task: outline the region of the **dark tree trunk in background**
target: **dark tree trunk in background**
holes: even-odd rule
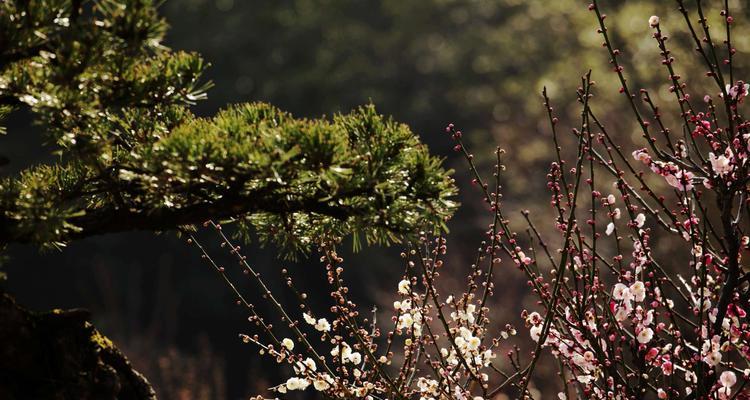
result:
[[[151,400],[157,398],[147,379],[133,369],[126,357],[116,348],[110,340],[99,333],[89,321],[90,317],[88,311],[78,309],[68,310],[55,310],[38,314],[22,308],[8,294],[0,294],[0,383],[0,398],[9,400],[32,399],[44,399]]]

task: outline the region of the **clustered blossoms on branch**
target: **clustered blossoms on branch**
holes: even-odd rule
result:
[[[633,399],[750,399],[750,331],[746,312],[750,307],[750,273],[744,272],[742,254],[750,250],[748,219],[750,196],[747,158],[750,151],[750,123],[740,114],[749,86],[734,77],[731,25],[735,22],[724,1],[724,44],[715,44],[700,0],[689,11],[683,0],[676,0],[681,17],[718,93],[706,95],[702,104],[694,104],[678,72],[657,16],[648,19],[674,94],[681,130],[672,130],[647,90],[632,91],[620,60],[622,53],[613,45],[597,0],[588,7],[595,14],[615,75],[645,142],[644,148],[624,151],[594,111],[590,102],[594,83],[587,74],[576,93],[582,109],[580,122],[572,132],[577,144],[574,153],[561,149],[558,122],[545,89],[543,93],[557,154],[547,176],[555,222],[551,228],[557,237],[548,241],[525,210],[522,215],[530,235],[528,240],[514,232],[501,204],[500,179],[502,151],[498,150],[495,178],[492,187],[482,179],[462,139],[462,133],[451,124],[446,129],[465,158],[484,199],[492,211],[492,221],[469,273],[465,292],[443,298],[437,287],[447,240],[423,235],[402,254],[405,263],[390,321],[377,323],[377,310],[367,319],[349,298],[341,259],[336,252],[337,239],[319,238],[319,250],[331,289],[332,307],[325,312],[308,308],[307,296],[296,289],[291,277],[284,278],[299,300],[301,316],[288,314],[217,224],[208,222],[280,314],[285,338],[248,303],[199,243],[194,242],[250,312],[250,318],[266,335],[241,335],[279,363],[290,365],[294,376],[271,389],[280,394],[312,387],[326,398],[411,399],[493,399],[499,392],[519,398],[533,398],[530,386],[543,352],[557,358],[561,383],[558,398]],[[517,332],[510,324],[500,331],[490,325],[489,299],[502,255],[526,276],[539,308],[520,313],[535,348],[528,356],[503,341]],[[574,166],[565,160],[572,155]]]
[[[716,82],[718,104],[707,94],[703,106],[691,103],[686,85],[675,71],[675,61],[667,47],[668,38],[661,29],[659,16],[649,20],[680,111],[683,135],[673,133],[646,89],[634,94],[628,84],[619,57],[622,53],[613,45],[597,2],[591,3],[590,10],[596,13],[599,28],[623,93],[631,106],[648,147],[632,151],[632,160],[624,153],[590,107],[592,81],[585,77],[577,95],[583,107],[580,128],[573,130],[578,139],[577,165],[567,173],[558,147],[558,161],[552,168],[548,179],[563,241],[559,260],[547,253],[552,270],[549,276],[532,273],[545,313],[524,313],[532,339],[538,343],[535,361],[541,348],[548,348],[562,363],[561,375],[571,377],[561,399],[576,389],[578,396],[609,399],[646,398],[740,399],[750,396],[744,389],[749,376],[750,336],[747,331],[746,311],[750,297],[749,276],[742,271],[741,256],[748,246],[746,215],[748,192],[747,154],[750,147],[750,131],[739,111],[749,87],[733,77],[731,35],[732,18],[726,8],[720,12],[726,23],[725,60],[718,62],[719,47],[713,43],[701,3],[696,1],[698,24],[694,25],[685,4],[677,1],[698,52],[709,70],[707,76]],[[601,171],[617,192],[603,197],[596,184],[595,171]],[[639,162],[664,179],[672,193],[640,171]],[[672,247],[668,260],[651,247],[658,234],[660,242]],[[586,227],[579,225],[576,207],[587,206]],[[604,233],[615,241],[603,245],[597,226],[606,222]],[[545,94],[545,101],[555,133],[556,118]],[[579,197],[579,188],[585,187],[591,198]],[[671,233],[685,241],[687,246],[668,238]],[[656,126],[661,138],[654,137],[652,125]],[[646,112],[635,102],[642,99]],[[699,39],[696,28],[705,36]]]
[[[349,298],[342,276],[344,271],[343,260],[335,251],[336,240],[323,240],[320,244],[321,261],[325,266],[334,306],[327,312],[317,312],[309,307],[306,294],[299,291],[285,269],[286,284],[296,295],[301,310],[300,315],[292,317],[271,292],[262,278],[249,264],[218,224],[209,221],[206,226],[215,229],[223,246],[236,258],[244,272],[258,284],[264,296],[281,315],[290,337],[279,337],[274,329],[239,292],[229,278],[224,267],[220,267],[193,236],[188,240],[199,248],[203,257],[225,280],[237,297],[237,304],[245,306],[250,313],[249,320],[267,333],[267,343],[257,335],[240,334],[242,341],[260,346],[261,353],[272,357],[280,364],[289,364],[294,375],[270,389],[278,395],[312,388],[326,398],[419,399],[449,398],[479,400],[487,397],[471,394],[477,391],[487,394],[497,348],[501,341],[515,334],[515,329],[508,325],[499,338],[487,338],[488,309],[482,305],[491,292],[492,284],[484,282],[482,291],[473,281],[483,274],[475,267],[470,276],[470,290],[459,297],[450,296],[442,301],[433,281],[439,274],[447,248],[445,238],[430,240],[423,235],[410,251],[401,254],[405,261],[405,276],[397,285],[398,300],[393,303],[393,314],[390,324],[377,324],[377,309],[373,310],[372,320],[360,319],[358,308]],[[477,296],[483,300],[477,305]]]

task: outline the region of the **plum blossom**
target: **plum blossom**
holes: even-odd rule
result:
[[[694,118],[694,123],[695,121],[696,126],[692,133],[692,137],[697,137],[701,136],[704,137],[712,132],[711,125],[710,121],[704,119]]]
[[[336,333],[318,335],[324,346],[332,346],[330,364],[321,356],[318,366],[303,354],[290,354],[296,341],[283,338],[277,359],[295,366],[296,375],[275,390],[303,390],[309,385],[333,398],[389,398],[388,385],[373,372],[382,367],[403,374],[397,382],[405,388],[404,398],[426,400],[446,399],[479,400],[478,387],[492,382],[492,362],[513,327],[495,331],[490,337],[489,318],[495,318],[484,301],[504,278],[485,269],[501,262],[495,252],[510,256],[534,292],[544,313],[523,311],[522,315],[533,346],[551,353],[568,372],[567,376],[586,393],[587,398],[618,400],[643,397],[642,388],[628,387],[632,375],[660,399],[686,398],[696,389],[715,399],[742,398],[737,380],[749,378],[735,375],[750,356],[746,298],[741,293],[747,286],[745,252],[750,250],[750,238],[731,237],[739,248],[738,255],[717,247],[725,235],[727,240],[734,232],[705,232],[720,205],[707,209],[701,199],[715,200],[717,182],[737,181],[720,188],[735,207],[750,198],[750,189],[739,184],[748,181],[745,165],[750,149],[750,122],[743,120],[735,105],[746,96],[750,85],[740,83],[727,89],[737,113],[734,131],[726,129],[710,98],[707,105],[691,104],[680,117],[690,118],[683,135],[659,138],[632,153],[634,161],[601,153],[601,165],[612,173],[614,194],[601,195],[602,179],[593,180],[594,172],[571,167],[571,173],[588,183],[585,207],[591,207],[585,222],[573,212],[578,198],[564,179],[562,162],[554,164],[547,179],[557,213],[554,229],[572,234],[557,251],[565,256],[559,265],[550,251],[536,261],[522,250],[537,252],[532,242],[541,242],[513,232],[509,221],[490,226],[478,260],[468,275],[469,290],[444,296],[433,282],[444,259],[445,242],[440,238],[420,238],[421,245],[437,243],[430,253],[402,255],[409,267],[395,289],[398,295],[390,314],[383,319],[373,311],[372,325],[351,327],[351,322],[365,319],[346,295],[348,287],[335,284],[330,295],[336,299],[326,315],[337,315],[332,322],[304,312],[303,320],[320,332],[330,332],[335,325]],[[741,289],[726,293],[730,261],[742,260]],[[416,360],[427,355],[435,375],[406,365],[391,365],[402,360]],[[638,168],[657,174],[681,194],[662,184],[653,185]],[[742,236],[747,217],[732,212],[738,236]],[[491,193],[487,184],[485,196],[492,207],[500,207],[501,193]],[[690,244],[662,241],[661,234],[683,236]],[[608,368],[622,364],[626,375],[607,373]],[[614,235],[624,212],[623,236]],[[678,98],[688,100],[688,94],[673,86]],[[604,140],[591,146],[619,147]],[[656,28],[661,21],[654,15],[648,23]],[[647,217],[653,219],[654,229],[645,229]],[[417,293],[413,284],[425,288],[425,294]],[[665,64],[670,63],[669,52],[664,52]],[[701,183],[707,190],[691,190]],[[652,243],[663,247],[652,252]],[[386,349],[375,340],[389,343]],[[270,355],[277,347],[268,345]],[[698,113],[697,106],[709,109]],[[458,138],[461,133],[448,128]]]
[[[710,341],[704,341],[702,348],[702,352],[704,356],[703,361],[710,366],[714,367],[720,364],[723,357],[722,356],[720,346],[720,342],[721,338],[716,334]]]
[[[348,362],[350,362],[354,364],[360,364],[362,360],[361,354],[358,352],[352,352],[349,357],[348,360]]]
[[[634,221],[635,221],[636,225],[638,228],[642,228],[644,224],[646,219],[644,214],[643,213],[639,213],[636,217]]]
[[[662,373],[666,376],[672,375],[672,374],[674,370],[674,365],[669,359],[665,359],[662,363],[661,368],[662,369]]]
[[[738,81],[735,85],[726,84],[725,89],[731,99],[735,99],[738,102],[742,102],[750,90],[750,84],[745,83],[742,81]]]
[[[398,292],[403,295],[409,295],[410,281],[409,281],[405,279],[399,282],[398,287]]]
[[[533,261],[530,257],[526,256],[524,252],[519,249],[517,249],[517,259],[514,260],[517,264],[521,263],[525,265],[530,265]]]
[[[734,372],[730,371],[725,371],[721,374],[720,379],[720,381],[723,387],[731,387],[735,385],[737,381],[737,378]]]
[[[346,342],[342,342],[341,344],[337,344],[330,352],[331,356],[336,357],[338,358],[339,356],[343,359],[348,359],[352,353],[352,349],[351,348]]]
[[[455,321],[465,321],[471,324],[475,322],[475,318],[474,314],[476,310],[476,304],[469,304],[463,309],[459,309],[455,312],[451,312],[451,318]]]
[[[362,362],[361,353],[352,351],[352,349],[346,342],[342,342],[334,347],[330,352],[331,356],[336,358],[346,363],[358,364]]]
[[[651,328],[645,327],[637,334],[637,339],[639,343],[644,344],[648,343],[652,340],[653,336],[653,331]]]
[[[532,339],[536,342],[538,342],[540,338],[543,329],[542,325],[535,325],[530,328],[530,335]]]
[[[324,318],[319,318],[321,319],[318,319],[314,326],[316,330],[320,331],[321,332],[327,332],[331,330],[331,327],[329,322]]]
[[[652,160],[645,148],[644,149],[634,150],[632,154],[635,160],[639,161],[647,165],[649,165],[650,164]]]
[[[399,316],[398,328],[401,329],[405,329],[409,328],[414,324],[414,320],[411,315],[410,313],[406,313]]]
[[[731,392],[731,388],[737,383],[737,378],[734,372],[730,371],[723,371],[719,379],[721,386],[719,389],[719,394],[722,399],[726,399],[730,398]]]
[[[713,152],[709,152],[709,159],[712,168],[715,173],[720,176],[724,176],[732,171],[731,160],[732,154],[731,150],[727,149],[728,157],[725,155],[721,155],[717,158]]]
[[[645,287],[644,283],[640,281],[636,281],[633,285],[630,286],[629,290],[632,294],[636,302],[642,302],[645,298]]]
[[[296,377],[292,377],[287,380],[285,385],[286,389],[291,390],[304,390],[309,386],[310,382],[305,379],[300,378]]]
[[[321,374],[320,376],[316,378],[313,382],[313,387],[318,391],[323,391],[328,390],[331,386],[329,382],[330,378],[327,374]]]
[[[665,179],[669,185],[681,191],[688,191],[692,190],[694,186],[693,186],[692,182],[695,176],[692,172],[682,170],[678,170],[677,172],[669,174],[665,174]]]
[[[620,283],[617,283],[614,288],[612,297],[616,300],[625,300],[632,297],[630,292],[630,288],[624,284]]]
[[[615,227],[614,223],[610,222],[607,226],[605,232],[606,235],[609,236],[614,232]]]

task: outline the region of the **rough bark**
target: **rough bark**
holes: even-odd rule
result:
[[[3,292],[0,296],[0,383],[0,398],[9,400],[40,399],[155,400],[157,396],[148,381],[132,367],[127,359],[110,340],[98,332],[91,323],[88,311],[79,309],[50,311],[41,313],[32,312],[16,304],[13,298]]]

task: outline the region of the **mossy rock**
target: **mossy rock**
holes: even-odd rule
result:
[[[116,348],[112,341],[95,329],[91,323],[88,311],[79,309],[65,310],[56,309],[48,312],[39,313],[31,312],[16,304],[12,297],[6,294],[0,294],[0,399],[14,400],[41,399],[154,400],[156,395],[146,378],[133,369],[126,357]]]

